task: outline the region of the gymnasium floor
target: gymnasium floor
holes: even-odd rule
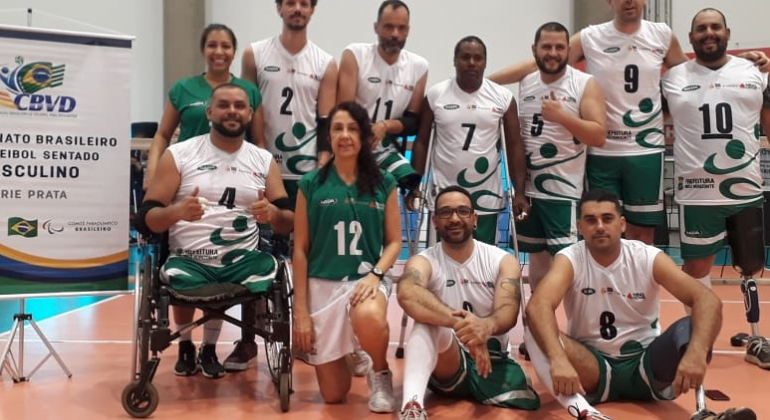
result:
[[[68,380],[53,358],[49,359],[29,382],[14,384],[5,372],[0,381],[0,420],[32,419],[37,420],[102,419],[128,418],[120,405],[120,393],[130,377],[132,298],[127,295],[108,299],[38,322],[74,375]],[[295,363],[293,395],[289,414],[281,414],[275,388],[270,381],[261,347],[258,366],[246,372],[231,374],[220,380],[210,380],[203,377],[181,378],[173,375],[172,368],[176,355],[176,345],[165,352],[154,382],[160,394],[160,404],[152,418],[193,420],[214,418],[241,419],[388,419],[396,416],[372,414],[366,408],[368,393],[365,378],[356,378],[347,405],[325,406],[319,394],[312,369],[301,362]],[[707,376],[707,388],[719,389],[732,397],[730,402],[709,402],[709,408],[720,411],[731,406],[749,405],[756,411],[759,419],[770,419],[770,371],[764,371],[743,361],[743,350],[729,347],[729,337],[736,332],[747,330],[743,313],[743,302],[737,284],[714,286],[715,290],[724,301],[724,326],[715,348],[716,352]],[[547,393],[536,378],[528,362],[522,361],[524,368],[532,377],[544,403],[540,410],[531,412],[498,409],[465,402],[450,401],[428,394],[427,405],[431,419],[567,419],[571,418]],[[630,404],[608,404],[601,408],[616,420],[650,419],[687,420],[694,408],[694,398],[691,392],[672,403]],[[400,400],[403,362],[395,358],[401,312],[393,298],[390,303],[391,349],[389,360],[395,376],[396,395]],[[27,375],[46,353],[31,327],[26,327],[27,339],[24,370]],[[664,296],[662,304],[662,323],[667,325],[684,314],[681,305]],[[232,343],[239,335],[235,328],[226,325],[218,350],[221,360],[232,348]],[[760,286],[764,320],[770,316],[770,286]],[[515,346],[523,333],[518,326],[512,335]],[[4,348],[6,335],[0,335],[0,349]],[[770,322],[765,322],[764,331],[767,335]],[[560,321],[563,326],[566,320],[562,314]]]

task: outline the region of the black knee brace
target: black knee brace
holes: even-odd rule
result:
[[[732,264],[743,276],[750,276],[761,270],[764,266],[765,257],[764,252],[764,243],[763,210],[761,207],[748,207],[731,216],[727,220],[727,238],[731,249],[732,259]]]
[[[689,344],[692,330],[691,317],[688,316],[680,319],[670,326],[658,337],[651,343],[647,350],[653,376],[650,382],[653,388],[657,391],[663,390],[672,384],[675,378],[679,363],[685,352]],[[709,352],[709,359],[710,361],[711,352]]]

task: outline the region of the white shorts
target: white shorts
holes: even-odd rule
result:
[[[324,280],[310,277],[308,281],[308,297],[315,341],[314,346],[308,356],[308,363],[312,365],[320,365],[338,360],[354,351],[357,341],[349,318],[350,298],[357,281],[346,281]],[[388,299],[391,292],[392,283],[387,277],[381,281],[379,291]]]

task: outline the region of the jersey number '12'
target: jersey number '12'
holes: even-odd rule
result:
[[[358,249],[358,245],[362,232],[362,225],[357,221],[351,221],[346,230],[345,221],[341,221],[334,225],[334,229],[337,233],[337,251],[339,256],[348,255],[361,255],[363,254],[362,250]],[[348,250],[346,250],[346,246],[348,243],[347,239],[348,233],[353,236],[349,243]]]

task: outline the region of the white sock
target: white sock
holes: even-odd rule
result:
[[[447,329],[446,334],[441,334],[442,327],[432,326],[415,322],[406,345],[405,354],[402,409],[409,402],[414,400],[424,408],[424,399],[430,377],[438,362],[438,354],[446,349],[452,341],[438,339],[442,335],[448,335],[451,340],[451,335]],[[444,340],[448,343],[440,343]]]
[[[223,323],[223,319],[213,319],[208,321],[204,324],[203,339],[203,344],[216,344],[220,335],[221,330]]]
[[[579,394],[567,395],[556,395],[553,391],[553,382],[550,373],[550,363],[548,359],[539,347],[537,343],[528,328],[525,328],[524,340],[531,359],[531,363],[535,370],[538,377],[545,386],[549,392],[564,408],[569,410],[569,406],[574,406],[580,412],[587,410],[591,412],[599,412],[592,406],[591,406],[583,396]]]
[[[552,259],[550,254],[547,250],[535,253],[529,253],[529,269],[528,280],[531,291],[535,290],[539,281],[543,278],[550,268]]]

